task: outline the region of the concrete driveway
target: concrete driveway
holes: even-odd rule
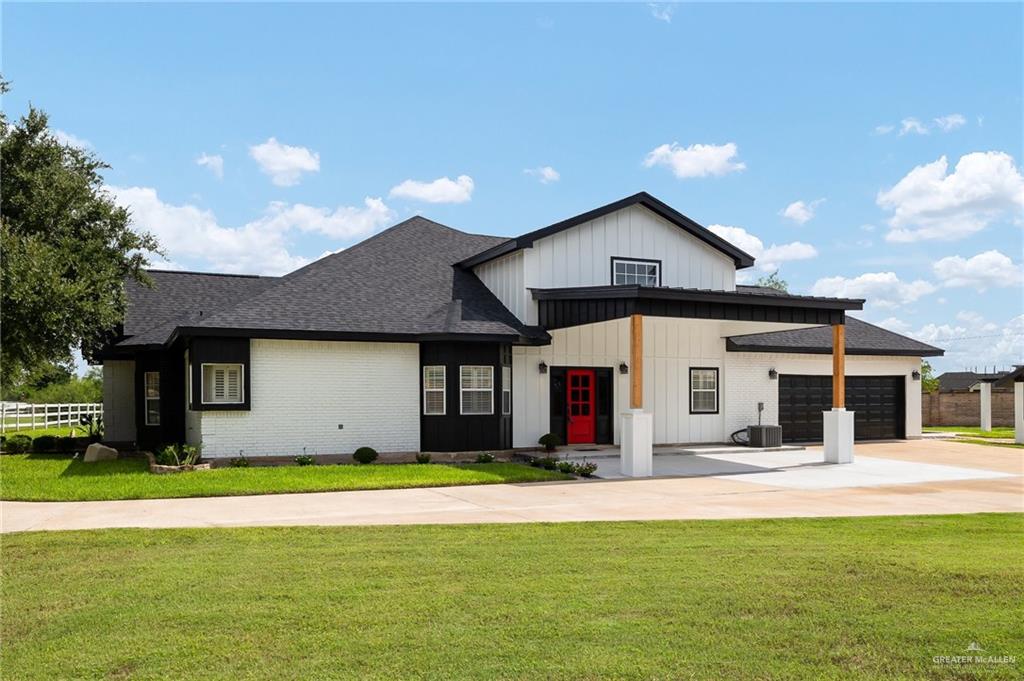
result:
[[[821,449],[809,449],[796,458],[792,452],[731,453],[716,472],[714,463],[680,461],[678,475],[685,475],[689,464],[697,477],[672,477],[395,490],[180,499],[88,502],[0,502],[0,528],[3,532],[130,527],[153,528],[312,525],[359,525],[533,522],[894,515],[1024,511],[1024,450],[938,441],[917,441],[858,445],[856,463],[835,467],[821,464]]]

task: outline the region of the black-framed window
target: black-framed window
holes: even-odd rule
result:
[[[160,375],[159,371],[148,371],[144,373],[144,400],[145,398],[144,422],[146,426],[159,426],[161,421],[160,416]]]
[[[501,413],[504,415],[510,415],[512,411],[512,366],[501,366],[502,375],[501,398]]]
[[[241,404],[244,400],[244,380],[243,365],[234,363],[203,363],[201,369],[201,400],[203,404]]]
[[[693,367],[689,370],[690,414],[717,414],[719,410],[719,368],[699,367]]]
[[[611,261],[611,284],[616,285],[636,285],[650,287],[661,287],[661,261],[657,260],[613,257]]]

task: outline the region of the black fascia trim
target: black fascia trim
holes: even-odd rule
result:
[[[610,256],[610,285],[615,286],[615,270],[614,266],[616,261],[645,263],[658,265],[658,286],[662,286],[662,275],[663,265],[661,260],[657,259],[638,258],[625,256]]]
[[[765,353],[813,354],[832,355],[832,349],[818,346],[812,347],[806,347],[771,345],[746,346],[738,345],[730,338],[726,338],[726,352]],[[930,350],[920,350],[902,349],[896,350],[872,348],[868,349],[857,349],[847,346],[845,352],[848,355],[881,356],[932,357],[944,355],[944,350],[934,348]]]
[[[861,299],[822,298],[806,296],[793,296],[765,295],[737,292],[690,289],[644,287],[632,285],[582,287],[550,289],[530,288],[534,300],[650,299],[747,304],[755,304],[778,307],[799,307],[838,310],[862,310],[865,300]]]
[[[751,255],[739,249],[696,222],[646,192],[640,192],[633,195],[517,237],[510,241],[459,262],[458,265],[464,268],[471,268],[512,251],[532,246],[535,241],[624,208],[639,204],[643,206],[709,245],[732,258],[738,270],[753,266],[755,259]]]
[[[691,366],[688,371],[688,400],[689,414],[694,415],[716,415],[720,413],[720,407],[721,390],[720,381],[720,371],[718,367],[703,367]],[[709,370],[715,372],[716,408],[714,411],[694,411],[692,403],[693,392],[692,385],[692,373],[696,370]]]
[[[185,336],[194,337],[218,336],[223,337],[244,337],[258,339],[399,342],[427,342],[434,341],[457,342],[497,342],[518,345],[545,345],[550,343],[550,335],[546,333],[535,338],[516,334],[462,334],[440,333],[406,334],[394,333],[275,329],[221,328],[208,327],[178,327],[171,336],[166,345],[172,344],[177,338]]]

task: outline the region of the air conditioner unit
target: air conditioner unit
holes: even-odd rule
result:
[[[752,425],[747,427],[748,444],[752,447],[769,448],[782,446],[782,430],[781,426],[771,425]]]

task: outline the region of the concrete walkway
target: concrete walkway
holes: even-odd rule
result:
[[[809,475],[791,472],[770,464],[760,472],[701,474],[697,477],[673,477],[395,490],[180,499],[86,502],[0,502],[0,529],[5,532],[126,527],[150,528],[315,525],[427,524],[793,517],[854,516],[1024,511],[1024,450],[935,441],[857,445],[858,462],[845,466],[815,465]],[[912,469],[935,469],[924,480],[909,474]],[[820,457],[820,450],[808,449],[807,455]]]

